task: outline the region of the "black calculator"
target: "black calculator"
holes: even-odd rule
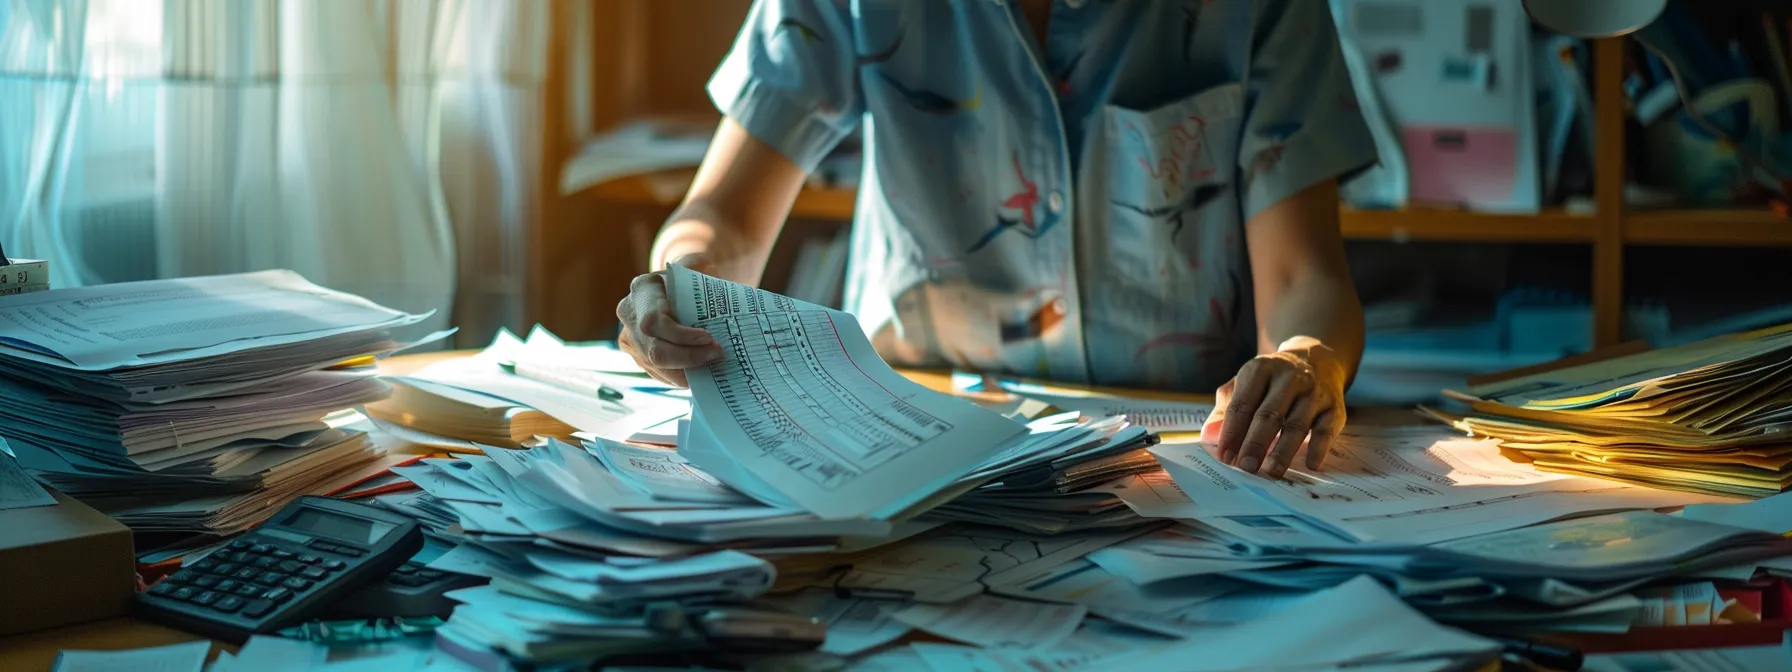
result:
[[[241,641],[252,635],[273,632],[309,619],[371,582],[381,580],[414,555],[423,545],[424,535],[417,521],[372,506],[319,497],[303,497],[227,546],[183,568],[136,597],[136,606],[146,619],[217,639]]]

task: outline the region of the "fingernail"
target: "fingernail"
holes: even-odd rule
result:
[[[1264,473],[1267,477],[1278,479],[1286,473],[1287,465],[1273,459],[1266,463]]]
[[[1239,468],[1247,472],[1255,472],[1261,464],[1261,461],[1255,457],[1246,457],[1238,464]]]

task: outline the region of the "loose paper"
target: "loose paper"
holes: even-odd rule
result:
[[[117,651],[67,650],[59,652],[51,672],[199,672],[203,667],[212,644],[208,639],[167,646]]]
[[[985,647],[1041,648],[1050,646],[1067,637],[1080,625],[1087,610],[1081,605],[1035,603],[986,595],[978,595],[949,605],[918,604],[893,612],[892,617],[927,632],[953,640]]]
[[[965,400],[926,389],[894,372],[874,351],[854,318],[846,314],[674,266],[668,280],[680,323],[708,331],[725,352],[721,362],[687,371],[694,405],[728,457],[808,511],[824,518],[890,518],[935,494],[1026,433],[1025,428]],[[731,468],[706,463],[714,454],[692,461],[725,481]]]
[[[26,473],[10,453],[10,449],[3,438],[0,438],[0,510],[56,505],[56,500],[45,489]]]

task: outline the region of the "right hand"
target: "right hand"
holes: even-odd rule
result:
[[[617,315],[622,324],[618,343],[648,374],[665,383],[681,387],[688,385],[684,369],[703,366],[723,359],[723,351],[707,331],[679,324],[673,312],[664,280],[665,270],[638,276],[631,282],[630,293],[617,305]],[[708,267],[707,260],[698,255],[687,255],[674,262],[701,271]]]

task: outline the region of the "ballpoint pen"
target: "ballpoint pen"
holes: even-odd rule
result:
[[[624,395],[622,391],[578,370],[551,366],[514,362],[502,362],[499,366],[513,375],[555,387],[559,389],[582,394],[613,403],[625,409],[629,408],[622,402]]]

